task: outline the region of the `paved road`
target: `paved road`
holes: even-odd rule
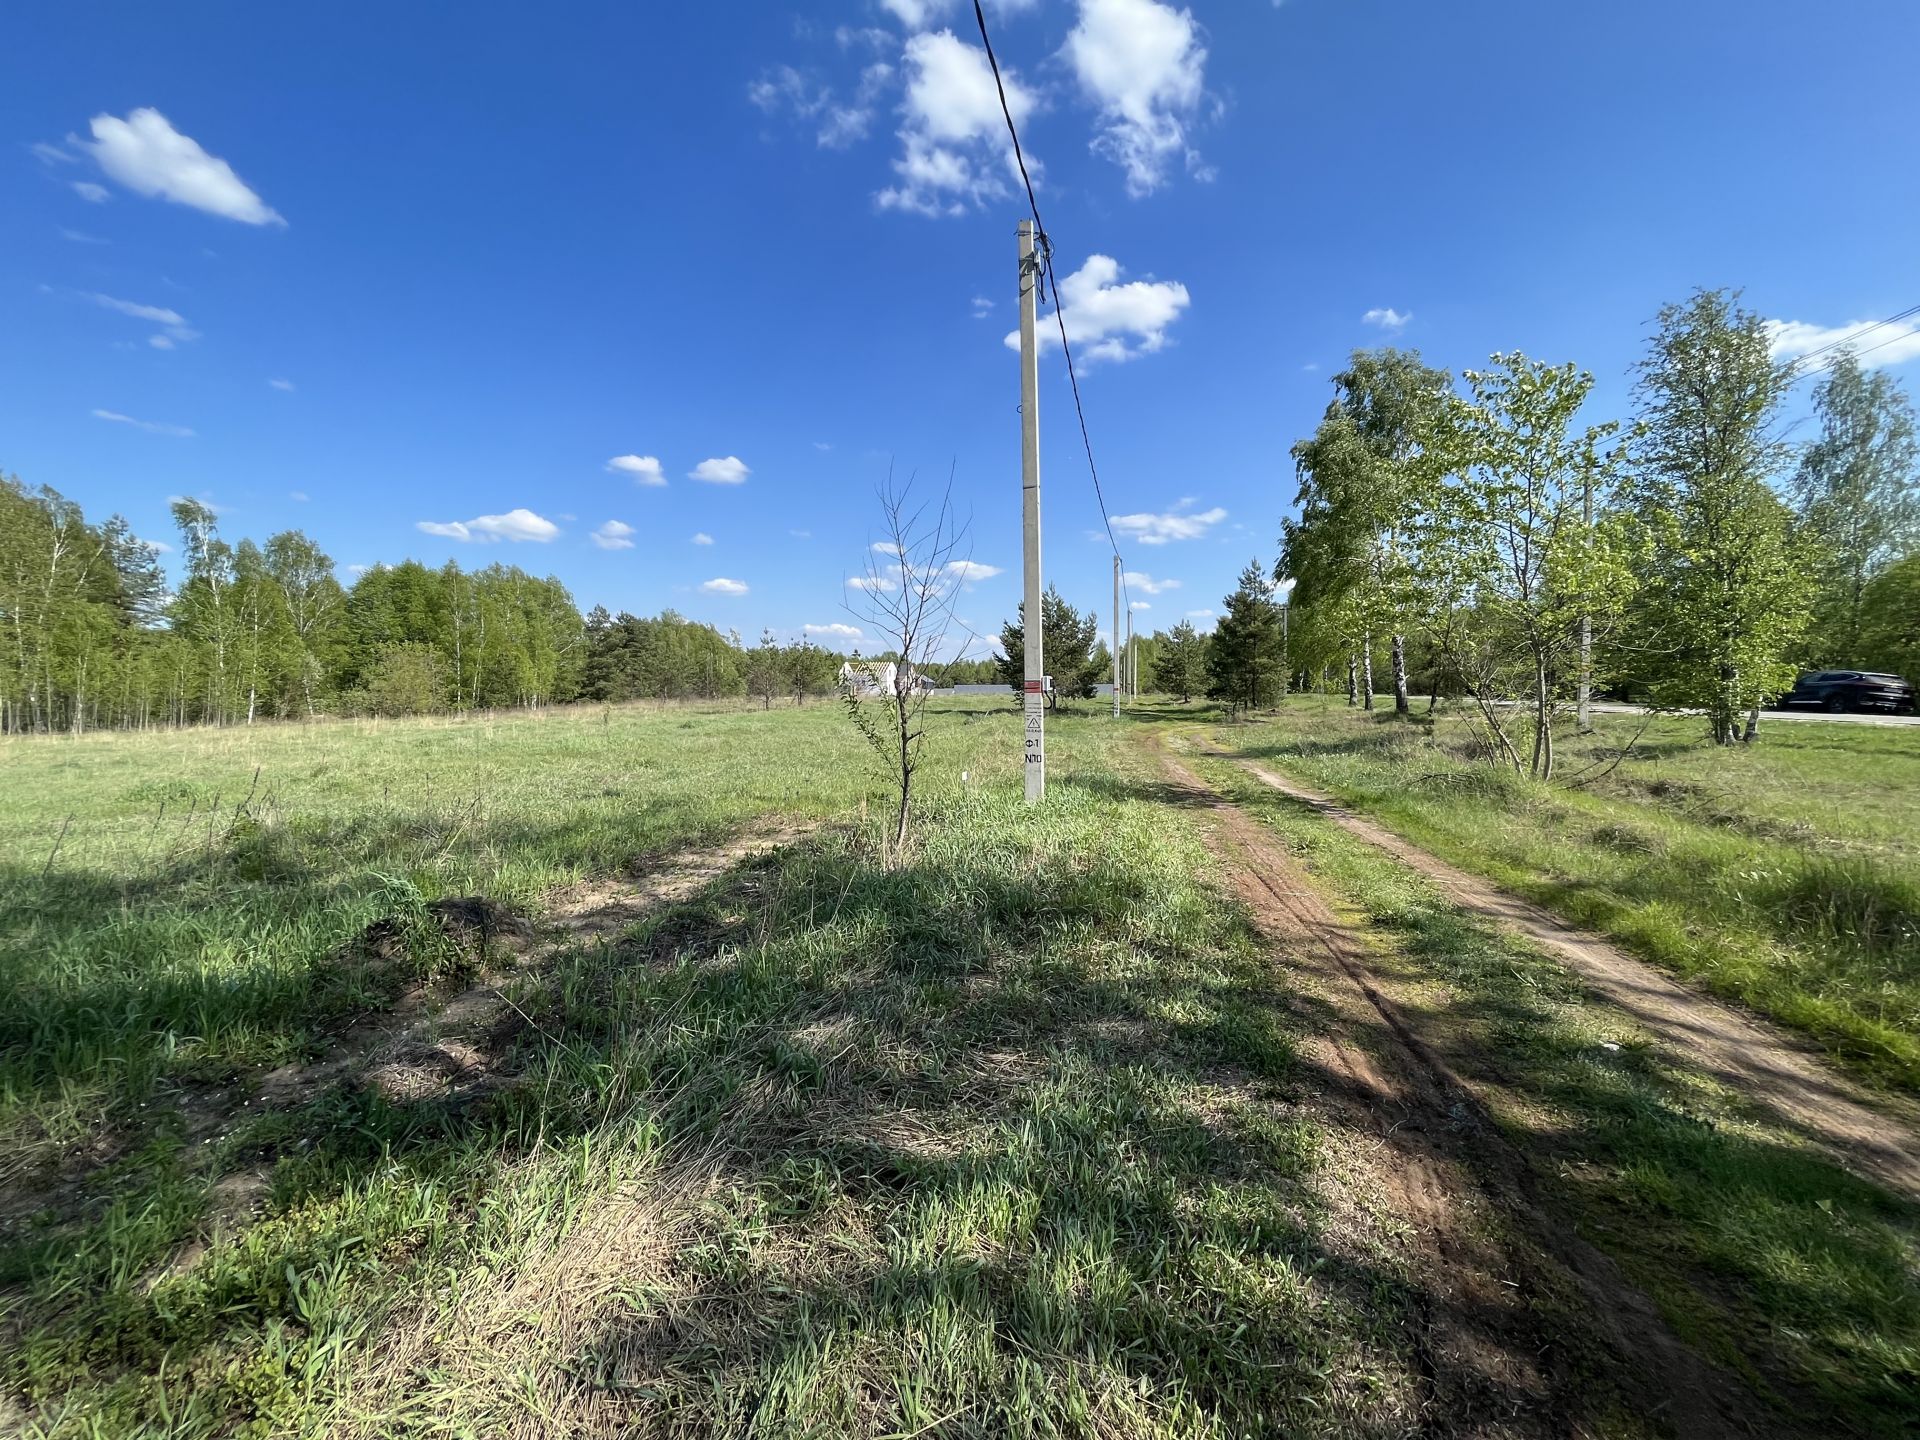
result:
[[[1835,713],[1807,710],[1763,710],[1762,726],[1776,721],[1797,723],[1808,722],[1850,724],[1895,728],[1920,726],[1920,716],[1873,714]],[[1592,705],[1593,712],[1612,714],[1645,714],[1645,706],[1597,702]],[[1704,712],[1691,710],[1678,713],[1699,714]]]

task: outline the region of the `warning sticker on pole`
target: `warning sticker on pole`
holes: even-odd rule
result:
[[[1045,780],[1044,697],[1038,686],[1031,683],[1023,697],[1025,717],[1025,731],[1023,753],[1027,800],[1034,801],[1042,796]]]

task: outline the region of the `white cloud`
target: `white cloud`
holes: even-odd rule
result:
[[[804,540],[812,539],[812,531],[805,529],[792,529],[787,533],[794,538]]]
[[[266,382],[270,387],[283,392],[292,392],[296,388],[293,382],[284,378],[271,378]]]
[[[826,442],[817,441],[812,442],[813,446],[817,451],[828,452],[832,450],[833,446],[831,442]]]
[[[1362,317],[1362,323],[1375,326],[1384,330],[1398,332],[1413,318],[1411,312],[1400,312],[1391,307],[1376,307],[1366,311]]]
[[[95,408],[91,413],[95,418],[114,423],[123,424],[149,433],[177,438],[190,438],[196,433],[190,428],[178,425],[146,421],[108,410]]]
[[[945,573],[964,583],[971,583],[995,577],[1003,573],[1002,568],[969,560],[955,560],[947,563],[945,567]]]
[[[833,638],[858,641],[863,638],[863,632],[859,627],[843,623],[835,622],[824,624],[804,624],[803,629],[805,634],[827,636]]]
[[[152,108],[138,108],[123,120],[103,113],[91,119],[92,144],[71,136],[69,143],[90,153],[108,177],[140,195],[159,198],[251,225],[286,225],[286,221],[239,178],[227,162],[208,154],[196,141],[178,132],[161,112]]]
[[[548,543],[559,536],[559,528],[549,520],[523,507],[513,509],[501,515],[483,515],[467,521],[441,522],[419,521],[416,528],[425,533],[469,543],[496,543],[500,541]]]
[[[751,473],[750,468],[736,456],[704,459],[689,474],[691,478],[705,483],[725,485],[737,485],[743,483]]]
[[[1136,197],[1150,193],[1163,183],[1168,162],[1178,157],[1194,172],[1203,170],[1199,155],[1189,143],[1189,129],[1204,94],[1204,68],[1207,56],[1191,12],[1151,0],[1080,0],[1079,18],[1062,51],[1085,94],[1100,107],[1100,130],[1092,148],[1124,169],[1128,192]]]
[[[308,493],[300,490],[288,491],[288,498],[298,503],[305,503],[309,501],[310,497]]]
[[[819,147],[842,150],[868,135],[874,116],[874,104],[893,81],[894,66],[877,60],[863,68],[852,98],[842,100],[831,86],[816,81],[789,64],[772,68],[748,86],[748,100],[771,117],[786,114],[812,127]]]
[[[900,554],[900,548],[896,542],[883,540],[872,543],[871,548],[874,552],[893,556],[897,558]]]
[[[704,532],[696,532],[691,538],[691,543],[697,546],[712,546],[714,541],[712,536]]]
[[[977,319],[985,319],[995,307],[995,302],[988,297],[976,295],[971,300],[973,317]]]
[[[362,564],[352,564],[347,567],[348,573],[356,578],[368,573],[370,569],[378,568]]]
[[[916,34],[907,41],[903,57],[907,76],[899,136],[903,153],[893,162],[898,183],[875,194],[878,207],[931,216],[959,215],[986,202],[1010,195],[1016,173],[998,93],[984,51],[943,30]],[[1008,107],[1019,124],[1036,108],[1034,98],[1008,68],[1001,67]],[[1037,161],[1028,153],[1029,171],[1038,171]]]
[[[865,575],[848,578],[845,583],[854,589],[876,593],[890,593],[899,589],[897,581],[884,576]]]
[[[1196,513],[1185,510],[1184,503],[1173,511],[1162,513],[1140,513],[1113,517],[1113,528],[1145,545],[1159,545],[1171,542],[1203,538],[1212,527],[1227,517],[1228,511],[1219,507]]]
[[[1179,282],[1142,280],[1120,283],[1121,267],[1110,257],[1094,254],[1078,270],[1059,281],[1067,333],[1079,360],[1089,364],[1100,361],[1124,361],[1161,350],[1167,342],[1166,332],[1191,302],[1187,288]],[[1045,324],[1037,331],[1041,353],[1058,342],[1057,327]],[[1007,333],[1004,342],[1009,349],[1019,350],[1018,330]]]
[[[1863,369],[1900,363],[1920,355],[1920,323],[1860,321],[1833,327],[1823,327],[1799,321],[1768,321],[1767,326],[1771,353],[1775,359],[1796,358],[1827,346],[1856,341],[1855,347]],[[1818,357],[1813,368],[1826,365],[1838,352],[1830,351]]]
[[[1132,601],[1129,606],[1130,612],[1146,611],[1152,608],[1148,601]]]
[[[664,486],[668,483],[665,479],[660,461],[656,457],[631,454],[610,458],[605,467],[608,472],[629,475],[637,485],[651,487]]]
[[[606,550],[619,550],[633,548],[634,542],[631,537],[636,533],[633,527],[617,519],[609,519],[591,533],[590,538],[596,547]]]
[[[53,144],[45,142],[34,142],[28,147],[31,153],[46,165],[78,163],[79,157]]]
[[[164,333],[151,336],[148,343],[155,349],[173,350],[177,343],[199,338],[199,333],[176,311],[170,308],[135,303],[97,292],[90,292],[86,296],[102,307],[132,318],[167,326]]]
[[[1157,580],[1148,573],[1127,571],[1122,578],[1128,587],[1149,595],[1157,595],[1169,590],[1180,588],[1181,582],[1176,579]]]
[[[169,308],[145,305],[127,301],[99,293],[93,293],[88,296],[101,306],[131,317],[165,325],[183,326],[187,323],[179,313]]]
[[[699,587],[703,592],[733,596],[740,596],[749,593],[748,585],[740,581],[723,577],[717,577],[703,582]]]
[[[880,7],[892,15],[910,30],[921,29],[934,15],[946,9],[945,0],[880,0]]]
[[[62,237],[71,242],[88,245],[107,245],[112,243],[106,239],[61,226],[58,232]]]
[[[105,203],[110,197],[110,193],[105,187],[93,182],[79,181],[72,183],[72,188],[82,199],[95,204]]]
[[[144,539],[136,537],[139,544],[151,552],[158,554],[172,553],[174,548],[170,543],[164,541]]]

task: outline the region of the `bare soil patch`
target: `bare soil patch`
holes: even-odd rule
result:
[[[1586,1421],[1599,1393],[1610,1389],[1650,1422],[1688,1437],[1734,1436],[1763,1432],[1769,1423],[1745,1389],[1674,1335],[1650,1299],[1543,1202],[1528,1161],[1499,1130],[1474,1092],[1420,1036],[1374,978],[1373,953],[1359,930],[1336,915],[1308,876],[1269,831],[1217,796],[1192,772],[1168,756],[1166,772],[1192,805],[1208,808],[1212,843],[1257,922],[1293,968],[1312,977],[1332,1013],[1324,1037],[1306,1051],[1325,1076],[1330,1101],[1379,1138],[1375,1176],[1385,1208],[1407,1220],[1428,1299],[1423,1367],[1449,1434],[1540,1436],[1590,1433]]]
[[[1920,1112],[1908,1101],[1872,1094],[1835,1072],[1805,1045],[1754,1017],[1704,995],[1605,940],[1444,861],[1331,799],[1258,764],[1239,762],[1256,779],[1379,848],[1430,880],[1458,907],[1521,936],[1565,961],[1597,995],[1627,1014],[1687,1065],[1705,1072],[1846,1167],[1911,1200],[1920,1200]]]

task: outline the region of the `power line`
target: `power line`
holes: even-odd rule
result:
[[[1035,224],[1038,248],[1047,286],[1052,292],[1055,313],[1081,435],[1097,500],[1112,550],[1117,558],[1120,554],[1097,469],[1067,330],[1064,321],[1064,300],[1053,268],[1051,240],[1041,216],[995,53],[991,44],[981,0],[974,0],[973,6],[979,31],[995,82],[999,100]],[[1130,592],[1124,580],[1125,563],[1122,557],[1122,588],[1129,614],[1131,610]]]
[[[1797,357],[1794,363],[1801,376],[1822,373],[1833,365],[1831,361],[1821,367],[1805,368],[1807,362],[1843,348],[1851,348],[1859,338],[1890,325],[1896,325],[1920,315],[1920,305],[1916,305],[1887,318],[1853,331],[1848,334]],[[1910,328],[1901,333],[1864,351],[1854,351],[1856,355],[1868,353],[1907,338],[1915,332]]]

